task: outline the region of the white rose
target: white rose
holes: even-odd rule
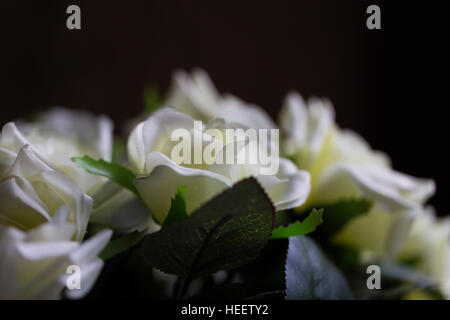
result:
[[[68,222],[76,224],[75,239],[79,241],[83,238],[87,225],[92,204],[92,199],[88,196],[66,175],[60,171],[34,148],[28,142],[12,122],[3,127],[0,137],[0,223],[11,225],[24,230],[32,229],[43,223],[51,221],[54,215],[63,207],[67,207],[69,211],[68,216]]]
[[[148,213],[141,210],[126,210],[137,198],[130,192],[101,176],[90,174],[73,162],[71,158],[87,155],[95,159],[111,160],[113,139],[113,125],[110,119],[105,116],[95,116],[88,112],[57,107],[39,115],[38,119],[31,123],[19,122],[18,127],[23,134],[23,144],[31,144],[36,152],[56,169],[66,174],[77,184],[80,189],[91,196],[94,200],[94,205],[91,214],[91,221],[103,224],[120,232],[131,232],[137,229],[142,229],[147,223]]]
[[[65,108],[54,108],[49,111],[41,114],[37,121],[30,123],[18,123],[18,128],[22,132],[29,143],[60,170],[72,178],[83,191],[91,195],[107,180],[102,177],[88,173],[71,161],[71,157],[77,157],[87,155],[95,159],[101,158],[107,161],[111,160],[112,153],[113,131],[113,125],[110,119],[105,116],[96,116],[84,111],[64,109]]]
[[[80,289],[74,288],[66,291],[69,298],[82,298],[92,287],[103,266],[103,261],[96,256],[105,247],[111,236],[111,230],[104,230],[82,244],[71,240],[75,229],[74,225],[60,222],[44,223],[27,232],[0,224],[0,299],[56,299],[61,298],[61,293],[66,285],[66,280],[69,275],[68,266],[75,265],[80,268]]]
[[[258,165],[240,164],[219,164],[215,161],[210,164],[204,162],[192,165],[178,164],[171,160],[171,153],[177,142],[171,141],[171,134],[177,129],[184,129],[192,131],[194,127],[194,119],[184,114],[177,112],[172,109],[165,108],[156,112],[145,121],[137,125],[128,139],[128,160],[132,169],[139,175],[135,181],[135,185],[158,222],[162,223],[169,212],[171,201],[177,191],[177,187],[186,185],[186,207],[189,214],[226,188],[230,187],[236,182],[258,172]],[[309,192],[309,174],[304,171],[299,171],[292,162],[286,159],[279,159],[279,170],[277,175],[260,175],[256,177],[265,189],[277,209],[285,209],[299,206],[304,202]],[[224,121],[211,121],[199,133],[205,135],[209,128],[220,128],[224,130],[228,126]],[[222,141],[225,149],[230,141]],[[241,156],[237,151],[236,156]]]
[[[89,291],[100,271],[103,263],[96,256],[105,246],[111,235],[111,231],[105,231],[81,244],[87,225],[92,204],[92,199],[82,191],[72,179],[61,171],[40,152],[22,135],[13,123],[8,123],[3,127],[0,137],[0,285],[0,298],[11,299],[58,299],[65,284],[67,266],[74,264],[82,269],[81,290],[68,291],[68,296],[74,298],[81,297]]]
[[[217,118],[221,118],[228,122],[236,123],[253,128],[275,128],[276,126],[267,114],[260,107],[249,104],[230,94],[221,95],[217,90],[206,72],[200,69],[196,69],[190,75],[183,71],[178,71],[174,73],[172,86],[167,99],[164,104],[169,107],[174,107],[179,111],[199,120],[206,122]]]
[[[407,260],[414,261],[417,269],[429,276],[434,280],[444,296],[450,300],[450,221],[448,218],[442,219],[437,218],[432,208],[427,207],[422,215],[418,216],[413,223],[410,234],[408,236],[403,247],[400,252],[398,257],[401,261]]]
[[[294,160],[300,169],[308,170],[311,175],[311,192],[305,206],[320,206],[343,199],[364,197],[375,202],[375,205],[368,214],[353,219],[335,239],[338,243],[350,245],[380,253],[394,254],[401,246],[416,215],[422,213],[422,205],[434,192],[435,186],[432,180],[420,179],[391,170],[389,158],[385,154],[375,151],[358,135],[352,131],[339,129],[334,122],[334,111],[330,101],[314,99],[306,104],[298,93],[289,93],[280,115],[280,122],[284,137],[282,147],[285,153]]]

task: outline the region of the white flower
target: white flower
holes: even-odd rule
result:
[[[326,100],[313,99],[306,104],[298,93],[289,93],[280,115],[280,122],[284,137],[282,147],[285,153],[294,160],[300,169],[308,170],[311,175],[311,192],[305,206],[320,206],[344,199],[364,197],[375,202],[375,206],[368,214],[353,219],[335,239],[338,243],[351,245],[379,253],[393,254],[398,251],[407,235],[413,219],[422,212],[422,205],[434,192],[434,181],[416,178],[391,170],[389,158],[385,154],[375,151],[358,135],[352,131],[339,129],[334,122],[334,111],[330,102]]]
[[[46,222],[50,222],[61,207],[67,207],[69,211],[68,216],[68,221],[76,225],[75,239],[79,241],[83,238],[87,225],[92,204],[92,199],[88,196],[66,175],[57,169],[55,165],[50,162],[34,148],[28,144],[26,140],[13,123],[8,123],[3,128],[0,138],[0,223],[11,225],[24,230],[28,230]]]
[[[432,208],[426,207],[424,213],[416,218],[412,226],[411,231],[406,240],[404,245],[399,254],[398,259],[405,261],[405,260],[414,261],[415,263],[414,267],[425,274],[431,277],[436,283],[443,295],[450,300],[450,221],[448,218],[442,219],[437,218]]]
[[[107,180],[99,176],[88,173],[71,161],[72,157],[88,155],[93,158],[97,159],[101,158],[107,161],[111,160],[112,153],[113,131],[113,125],[110,119],[105,116],[95,116],[87,112],[76,110],[78,111],[60,108],[54,108],[40,115],[39,120],[31,123],[18,123],[18,128],[22,132],[29,143],[60,170],[69,176],[85,192],[91,195]]]
[[[0,224],[0,299],[57,299],[61,297],[61,293],[66,285],[66,280],[69,275],[67,272],[68,266],[75,265],[80,268],[80,289],[67,290],[66,295],[70,298],[81,298],[91,289],[103,265],[102,260],[96,256],[105,247],[111,236],[111,230],[104,230],[81,244],[71,240],[75,229],[73,224],[54,222],[42,224],[35,228],[26,232],[13,227],[8,227]]]
[[[64,286],[67,266],[75,264],[82,268],[82,289],[68,292],[68,296],[74,298],[81,297],[89,291],[100,271],[103,264],[96,256],[105,246],[111,235],[111,231],[106,231],[81,244],[87,226],[92,205],[92,199],[81,190],[77,184],[46,156],[56,156],[50,153],[45,155],[31,145],[13,123],[8,123],[3,127],[0,137],[0,288],[0,298],[11,299],[55,299],[59,297]]]
[[[190,165],[177,163],[171,160],[171,152],[177,143],[171,140],[171,134],[177,129],[184,129],[192,131],[194,127],[194,119],[184,114],[165,108],[156,112],[145,121],[137,125],[131,134],[128,141],[128,160],[132,169],[140,176],[134,181],[137,188],[158,222],[162,223],[169,212],[171,201],[177,191],[177,187],[186,186],[186,207],[189,214],[222,191],[230,187],[236,182],[258,172],[258,165],[240,164],[218,164],[216,160],[212,164],[202,163]],[[279,170],[277,175],[260,175],[256,177],[265,189],[277,209],[284,209],[299,206],[304,202],[309,192],[309,173],[297,170],[294,164],[286,159],[279,159]],[[201,130],[200,134],[207,135],[208,129],[213,128],[224,130],[228,126],[224,121],[211,121]],[[222,151],[230,144],[235,142],[222,141],[225,147]],[[240,156],[238,151],[235,156]]]
[[[132,210],[126,215],[124,211],[137,199],[132,193],[101,176],[90,174],[73,162],[71,158],[87,155],[96,159],[102,158],[107,161],[111,160],[112,153],[113,125],[110,119],[105,116],[96,116],[84,111],[59,108],[54,108],[49,111],[41,114],[35,122],[17,122],[18,129],[6,129],[14,125],[8,124],[3,131],[12,133],[16,142],[15,147],[9,143],[8,149],[14,152],[5,153],[0,159],[0,170],[8,168],[15,159],[17,151],[23,146],[27,144],[31,145],[30,149],[43,161],[53,169],[65,174],[83,191],[94,199],[94,204],[91,214],[92,221],[103,224],[122,232],[129,232],[142,228],[146,223],[145,219],[149,217],[143,211]],[[3,140],[10,139],[5,134]]]
[[[275,128],[276,126],[267,114],[260,107],[249,104],[230,94],[220,95],[206,72],[200,69],[196,69],[190,75],[183,71],[179,71],[175,72],[171,89],[168,98],[164,103],[166,106],[175,108],[179,111],[188,115],[195,119],[201,120],[207,122],[214,119],[219,118],[231,123],[237,123],[252,128]]]

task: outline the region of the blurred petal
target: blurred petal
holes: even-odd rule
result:
[[[268,194],[273,203],[277,211],[289,209],[298,207],[304,203],[308,197],[311,189],[310,176],[307,171],[299,171],[291,161],[281,158],[280,161],[280,168],[279,172],[276,176],[266,175],[261,175],[256,177]]]
[[[198,120],[209,121],[218,118],[224,119],[228,122],[233,122],[254,128],[275,128],[276,126],[264,110],[257,106],[249,104],[230,94],[220,95],[210,78],[204,70],[196,69],[190,75],[183,71],[177,71],[173,77],[173,83],[168,98],[165,103],[168,107],[172,107]]]
[[[391,227],[395,224],[396,220],[402,218],[401,214],[389,212],[383,210],[375,206],[367,213],[351,220],[339,233],[334,236],[333,241],[338,244],[353,247],[362,250],[369,250],[378,254],[383,254],[386,252],[386,248],[390,245],[397,247],[398,243],[392,244],[388,242]]]
[[[362,166],[343,163],[336,163],[325,170],[318,180],[314,190],[314,203],[324,203],[336,201],[342,198],[356,197],[360,194],[370,200],[376,201],[383,209],[396,211],[408,209],[414,209],[418,207],[420,202],[424,201],[434,193],[435,187],[433,180],[415,178],[389,169],[369,166]]]
[[[307,141],[308,117],[305,103],[301,95],[296,92],[291,92],[286,96],[284,104],[280,112],[279,117],[281,129],[284,137],[283,143],[284,143],[283,149],[287,155],[292,155],[300,149]]]
[[[69,147],[67,157],[76,156],[80,156],[87,154],[94,158],[102,158],[108,161],[111,159],[112,151],[113,122],[106,116],[96,116],[88,112],[79,110],[73,110],[66,108],[56,107],[41,114],[37,122],[31,123],[22,123],[20,128],[25,132],[35,132],[44,139],[48,139],[54,137],[60,138],[67,143]]]
[[[26,241],[30,242],[47,241],[70,241],[72,237],[75,232],[75,225],[67,223],[61,224],[47,223],[41,225],[34,229],[30,230],[27,234]]]
[[[306,108],[305,102],[299,94],[295,92],[291,92],[286,96],[284,104],[280,114],[280,124],[284,137],[284,144],[283,148],[288,155],[293,155],[296,153],[301,153],[304,164],[309,166],[321,150],[327,135],[334,125],[334,110],[331,104],[328,100],[315,98],[308,101],[308,108]]]
[[[28,144],[28,142],[21,132],[17,128],[13,122],[9,122],[3,126],[2,131],[0,138],[0,146],[15,153],[16,153],[26,144]]]
[[[68,225],[60,225],[46,224],[27,233],[22,232],[14,228],[8,228],[0,225],[0,284],[2,288],[0,295],[0,299],[57,299],[61,297],[61,293],[66,284],[67,275],[66,270],[69,265],[78,265],[81,270],[81,282],[82,288],[76,292],[71,292],[70,296],[80,297],[88,292],[98,275],[103,263],[96,255],[105,247],[111,236],[111,230],[105,230],[82,244],[67,240],[69,233],[75,230]]]

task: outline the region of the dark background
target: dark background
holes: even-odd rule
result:
[[[439,193],[431,200],[441,214],[450,213],[450,206],[446,198],[449,190],[447,143],[449,123],[447,113],[449,93],[448,82],[449,32],[444,1],[430,1],[419,3],[408,1],[382,1],[328,0],[251,2],[247,1],[82,1],[19,1],[2,1],[0,28],[0,74],[1,124],[54,105],[82,108],[109,115],[119,127],[125,120],[143,111],[143,88],[150,83],[157,85],[162,93],[168,88],[172,71],[177,68],[203,67],[211,76],[220,91],[233,93],[247,101],[262,105],[275,119],[286,92],[295,88],[305,97],[313,95],[329,97],[335,105],[338,123],[343,127],[352,128],[364,136],[374,148],[384,150],[392,157],[394,168],[413,175],[435,178]],[[382,30],[366,29],[366,9],[371,3],[381,6]],[[82,30],[66,29],[66,7],[74,3],[81,7]]]

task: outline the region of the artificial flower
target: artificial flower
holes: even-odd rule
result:
[[[79,277],[79,287],[70,288],[66,290],[66,296],[73,299],[80,298],[87,294],[94,284],[103,266],[103,261],[97,256],[108,242],[111,236],[111,230],[104,230],[82,243],[71,240],[76,229],[72,223],[65,223],[63,219],[45,223],[27,231],[23,231],[16,228],[0,224],[0,288],[0,299],[60,299],[70,274],[69,266],[76,266],[80,272]]]
[[[34,228],[43,223],[51,221],[53,217],[62,207],[67,207],[69,211],[67,220],[75,225],[75,239],[81,241],[85,233],[93,200],[82,191],[74,181],[61,171],[35,148],[31,146],[13,123],[8,123],[3,128],[0,138],[0,223],[10,225],[25,230]]]
[[[253,175],[257,178],[278,210],[296,207],[304,202],[309,192],[309,174],[304,171],[299,171],[291,161],[283,158],[279,159],[279,169],[276,175],[259,175],[261,165],[245,163],[239,165],[237,161],[231,164],[220,164],[218,160],[235,141],[218,141],[224,146],[211,164],[202,161],[197,164],[178,163],[171,159],[172,152],[178,143],[171,139],[172,133],[178,129],[184,129],[195,134],[194,119],[186,115],[169,108],[163,108],[153,114],[145,121],[137,125],[128,139],[128,160],[132,170],[139,175],[134,183],[139,192],[158,222],[162,223],[169,212],[171,201],[180,186],[186,187],[186,209],[189,214],[216,195],[243,178]],[[206,136],[206,140],[215,141],[216,137],[208,136],[208,129],[224,130],[232,126],[221,120],[214,120],[197,130],[199,135]],[[235,157],[240,157],[245,150],[241,153],[237,151]]]
[[[408,233],[414,218],[422,212],[423,204],[434,192],[435,186],[433,180],[416,178],[393,170],[390,165],[390,161],[386,154],[372,150],[364,139],[352,131],[339,129],[334,120],[334,110],[329,100],[319,99],[312,99],[306,103],[298,93],[289,93],[286,98],[280,117],[280,123],[283,138],[282,147],[284,154],[294,160],[298,167],[309,172],[311,176],[311,192],[304,207],[324,206],[344,199],[355,198],[365,198],[375,203],[370,212],[351,220],[335,238],[335,242],[382,254],[393,255],[399,250]]]
[[[172,85],[167,98],[164,102],[165,106],[172,107],[183,113],[187,114],[193,118],[207,122],[217,118],[221,118],[228,122],[240,124],[249,127],[258,129],[263,128],[276,128],[276,125],[261,107],[247,103],[235,96],[230,94],[220,94],[205,71],[201,69],[194,69],[190,75],[183,71],[176,71],[173,76]]]

